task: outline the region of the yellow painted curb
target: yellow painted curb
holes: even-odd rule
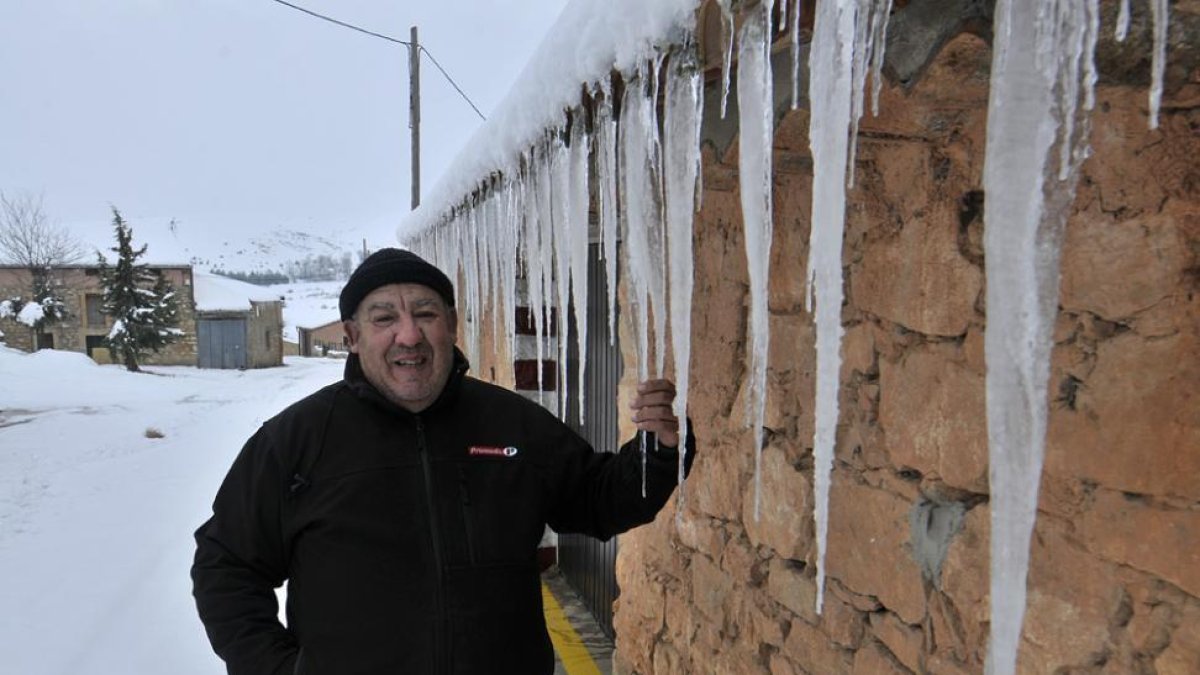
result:
[[[544,613],[548,630],[557,656],[568,675],[602,675],[579,635],[571,625],[561,607],[545,583],[541,583],[542,590]]]

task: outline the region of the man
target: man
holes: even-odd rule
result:
[[[512,392],[466,376],[467,362],[455,346],[457,319],[451,282],[442,272],[411,252],[386,248],[363,260],[341,292],[339,308],[351,349],[343,380],[301,400],[264,424],[242,450],[216,496],[212,518],[196,531],[197,550],[192,572],[196,602],[212,645],[232,675],[331,674],[550,674],[554,658],[543,618],[536,553],[546,523],[559,532],[581,532],[605,539],[653,519],[669,497],[676,481],[678,421],[670,411],[675,387],[665,379],[641,383],[633,405],[635,425],[650,436],[643,497],[641,449],[632,440],[617,454],[595,453],[585,441],[541,407]],[[287,627],[280,625],[274,590],[288,580]]]

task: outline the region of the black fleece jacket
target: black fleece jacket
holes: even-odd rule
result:
[[[211,517],[195,534],[197,549],[192,572],[194,597],[211,643],[231,675],[488,674],[536,675],[553,673],[552,649],[544,622],[536,553],[546,523],[560,533],[578,532],[604,539],[653,519],[675,487],[678,456],[674,448],[648,453],[646,497],[642,497],[640,444],[631,440],[618,454],[598,453],[545,409],[512,392],[465,376],[466,361],[457,353],[455,370],[442,396],[427,410],[413,415],[389,403],[366,382],[355,357],[348,362],[346,378],[298,402],[264,424],[243,448],[218,492]],[[274,589],[287,580],[287,628],[278,623]],[[695,441],[687,439],[689,465]]]

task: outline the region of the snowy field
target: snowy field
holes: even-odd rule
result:
[[[291,402],[341,377],[342,362],[288,357],[285,367],[243,372],[154,367],[151,374],[131,374],[116,366],[98,366],[81,354],[49,351],[28,355],[0,346],[0,673],[19,675],[219,675],[225,669],[209,648],[191,598],[189,570],[193,549],[192,531],[208,517],[212,496],[241,445],[261,422]],[[147,438],[149,429],[160,431],[163,438]]]

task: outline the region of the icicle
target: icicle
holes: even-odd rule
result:
[[[603,245],[602,251],[605,261],[609,322],[609,345],[615,345],[617,329],[616,317],[617,297],[617,240],[618,236],[617,159],[616,145],[618,128],[613,116],[612,88],[606,78],[602,86],[603,97],[599,103],[595,125],[597,189]]]
[[[1153,22],[1153,37],[1152,80],[1149,97],[1149,129],[1157,129],[1159,124],[1159,113],[1163,89],[1165,62],[1169,23],[1169,0],[1150,0]]]
[[[739,156],[739,176],[747,261],[750,282],[749,359],[747,373],[748,389],[745,401],[746,422],[752,432],[755,457],[754,518],[758,519],[760,510],[762,435],[765,411],[767,362],[769,339],[768,292],[770,250],[772,235],[772,154],[774,117],[769,33],[770,5],[764,2],[745,15],[739,41],[737,89],[740,120]]]
[[[647,95],[643,69],[627,80],[621,111],[621,176],[623,183],[620,220],[623,230],[626,255],[628,297],[632,312],[631,321],[637,341],[637,365],[639,382],[649,378],[649,346],[648,342],[650,289],[656,271],[650,269],[649,224],[646,217],[657,207],[652,203],[649,159],[651,151],[647,126],[652,118],[652,103]],[[645,475],[646,453],[645,434],[641,434],[642,471],[642,496],[646,494]]]
[[[540,153],[535,149],[529,153],[528,176],[526,181],[524,230],[523,235],[525,254],[526,275],[525,280],[528,315],[534,328],[536,356],[537,361],[535,365],[539,396],[542,388],[541,375],[543,320],[541,313],[543,305],[543,273],[540,238],[541,230],[539,223],[541,217],[539,205],[540,199],[539,193],[543,191]]]
[[[798,108],[800,99],[800,66],[801,62],[800,53],[800,19],[803,0],[794,0],[794,12],[791,24],[791,45],[792,67],[792,93],[791,106],[793,110]]]
[[[488,201],[489,213],[489,220],[485,235],[485,244],[490,281],[489,304],[491,309],[492,339],[493,351],[497,353],[501,345],[502,312],[499,252],[503,242],[502,235],[502,224],[504,217],[504,203],[506,195],[506,187],[502,183],[492,191]]]
[[[850,120],[851,125],[848,167],[848,184],[853,188],[855,177],[854,165],[856,157],[858,124],[864,111],[865,87],[869,63],[872,77],[872,107],[874,114],[878,115],[878,99],[882,83],[882,67],[887,25],[891,9],[891,0],[857,0],[857,10],[854,14],[855,20],[851,83],[852,101]]]
[[[480,212],[479,227],[476,233],[478,250],[478,260],[480,267],[480,286],[479,290],[480,306],[480,330],[483,331],[483,310],[485,306],[490,307],[488,312],[492,329],[492,339],[494,345],[497,332],[494,318],[496,306],[492,301],[494,297],[492,293],[493,259],[491,244],[495,232],[494,199],[492,192],[489,188],[479,207]]]
[[[1088,117],[1081,112],[1080,99],[1087,100],[1093,66],[1095,39],[1084,33],[1097,31],[1097,0],[1000,0],[997,5],[984,172],[986,283],[987,322],[985,344],[991,514],[991,629],[986,671],[992,675],[1014,674],[1025,606],[1030,543],[1035,521],[1045,442],[1049,364],[1057,306],[1060,250],[1065,223],[1071,209],[1088,131]]]
[[[723,30],[726,41],[722,64],[722,88],[720,110],[720,116],[723,120],[726,116],[727,104],[729,94],[735,22],[732,10],[732,0],[716,0],[721,12]]]
[[[812,210],[806,309],[811,312],[812,299],[816,296],[817,366],[814,447],[814,516],[817,542],[816,611],[822,612],[827,542],[829,494],[838,412],[842,298],[843,288],[841,258],[845,213],[845,195],[852,93],[856,0],[831,0],[818,4],[810,55],[809,94],[811,109],[809,134],[814,166]]]
[[[516,294],[521,225],[523,216],[523,203],[520,199],[524,189],[525,179],[523,174],[517,174],[515,186],[511,181],[506,191],[507,197],[506,204],[507,210],[502,237],[505,249],[497,254],[501,265],[500,277],[503,299],[504,331],[508,341],[508,358],[505,363],[514,369],[513,377],[515,381],[515,362],[517,358],[516,341]]]
[[[578,367],[577,388],[577,404],[580,427],[585,423],[585,375],[587,363],[588,307],[589,193],[588,161],[590,140],[585,127],[583,110],[577,110],[571,132],[569,177],[570,189],[568,196],[569,212],[565,225],[569,232],[570,251],[569,255],[571,283],[571,306],[576,328],[576,347]],[[565,344],[568,332],[564,330],[562,338]]]
[[[888,25],[892,8],[892,0],[885,0],[880,4],[873,5],[871,36],[869,51],[871,55],[871,65],[870,74],[872,85],[872,114],[877,117],[879,113],[879,99],[882,87],[882,70],[884,62]]]
[[[689,36],[682,49],[673,55],[668,73],[664,109],[664,198],[668,231],[668,252],[670,315],[670,329],[676,390],[673,412],[680,421],[680,436],[678,474],[677,518],[683,514],[686,448],[683,442],[688,433],[687,414],[689,379],[692,297],[694,288],[693,251],[693,222],[696,205],[697,182],[700,170],[700,136],[703,102],[703,82],[697,58],[694,37]]]
[[[557,335],[558,357],[557,366],[557,394],[559,418],[565,421],[568,400],[567,371],[569,340],[568,322],[570,271],[570,251],[572,247],[570,219],[571,215],[570,194],[570,157],[561,132],[555,132],[551,146],[552,159],[550,171],[554,184],[551,196],[553,207],[553,252],[555,292],[558,330]]]
[[[655,342],[654,355],[654,377],[659,378],[663,375],[666,351],[667,303],[666,293],[667,275],[665,240],[666,233],[665,208],[662,162],[662,149],[657,112],[660,86],[659,77],[666,54],[658,53],[651,62],[651,85],[648,105],[640,112],[644,117],[644,130],[648,133],[647,145],[649,152],[647,159],[650,179],[646,218],[649,247],[649,269],[652,274],[649,285],[649,294],[653,320]]]
[[[1115,37],[1118,42],[1123,42],[1127,37],[1130,21],[1130,0],[1121,0],[1115,33]]]
[[[787,0],[783,0],[783,7],[779,11],[779,20],[778,32],[782,33],[786,31],[788,27]],[[775,0],[773,4],[777,7],[779,4],[779,0]]]
[[[553,237],[554,223],[552,189],[553,181],[551,171],[552,151],[548,139],[541,145],[541,154],[538,166],[537,208],[539,213],[537,222],[539,244],[538,253],[541,276],[539,280],[541,304],[536,308],[538,324],[542,325],[541,336],[538,343],[538,360],[537,367],[539,396],[544,395],[543,366],[544,350],[551,337],[550,329],[556,325],[551,309],[553,305],[553,273],[554,269],[553,254]]]
[[[479,298],[480,285],[478,277],[480,271],[478,261],[477,234],[479,230],[477,208],[470,208],[458,229],[459,248],[463,255],[461,259],[462,281],[461,293],[465,299],[463,316],[465,320],[468,357],[470,361],[478,363],[480,357],[479,348],[480,309]]]

